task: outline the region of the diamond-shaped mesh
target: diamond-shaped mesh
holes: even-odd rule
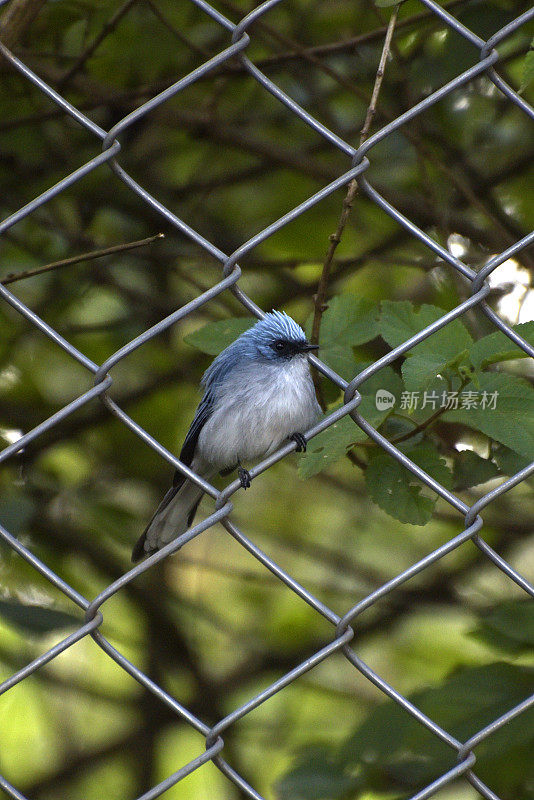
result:
[[[436,242],[383,197],[366,178],[375,146],[457,89],[484,75],[523,113],[532,119],[534,111],[494,70],[500,59],[498,46],[520,27],[534,18],[534,9],[525,12],[485,42],[465,27],[453,15],[432,0],[420,0],[420,5],[472,45],[479,60],[374,134],[357,150],[315,119],[259,69],[246,55],[252,38],[248,28],[284,0],[266,0],[235,25],[204,0],[190,0],[228,34],[228,46],[105,131],[53,89],[0,42],[0,51],[10,65],[95,139],[95,156],[0,223],[0,235],[91,172],[106,165],[132,192],[138,202],[148,206],[221,264],[222,280],[118,350],[102,364],[95,364],[2,285],[0,294],[6,302],[94,376],[94,386],[0,453],[2,463],[98,396],[108,411],[163,459],[199,483],[214,500],[214,510],[207,518],[115,581],[93,599],[83,597],[2,526],[0,532],[3,541],[85,612],[85,624],[0,685],[0,693],[6,692],[85,637],[91,636],[105,653],[152,694],[154,703],[163,703],[179,720],[184,721],[206,738],[206,747],[191,762],[176,765],[176,771],[136,800],[156,798],[209,760],[248,797],[261,800],[261,796],[233,767],[225,755],[225,731],[272,696],[282,691],[318,664],[340,653],[354,668],[457,754],[457,764],[413,796],[411,800],[424,800],[463,775],[485,799],[496,800],[497,795],[476,776],[476,746],[534,704],[534,694],[508,711],[462,743],[412,704],[362,661],[352,645],[355,641],[354,624],[360,614],[421,571],[470,540],[491,563],[533,598],[534,588],[485,542],[481,512],[486,506],[534,473],[534,463],[499,485],[470,507],[430,476],[372,427],[357,411],[362,398],[358,390],[370,376],[475,307],[531,357],[534,350],[484,302],[490,289],[486,279],[499,265],[534,242],[534,234],[529,234],[494,257],[477,273]],[[317,359],[312,361],[327,378],[344,391],[344,405],[311,429],[310,438],[348,414],[365,433],[457,511],[462,530],[453,538],[348,609],[342,616],[323,604],[231,522],[232,496],[240,484],[235,480],[221,492],[195,475],[113,401],[107,393],[113,383],[113,367],[135,350],[228,289],[246,309],[261,318],[263,311],[240,287],[241,271],[238,261],[260,243],[356,177],[364,195],[472,285],[470,298],[368,367],[349,383]],[[210,728],[112,646],[99,630],[104,619],[103,604],[141,574],[219,522],[265,568],[332,625],[332,640],[259,694],[246,701]],[[347,171],[228,255],[193,229],[131,177],[119,163],[125,131],[197,81],[236,57],[257,84],[347,158]],[[253,478],[295,449],[293,442],[250,470]],[[0,775],[0,786],[9,797],[25,800],[25,796]]]

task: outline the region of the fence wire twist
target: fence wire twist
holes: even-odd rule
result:
[[[248,28],[283,0],[266,0],[235,25],[204,0],[189,0],[228,32],[229,46],[123,118],[108,132],[101,128],[47,84],[0,42],[0,51],[12,67],[101,143],[101,152],[0,223],[0,235],[95,169],[105,165],[140,199],[221,263],[223,280],[122,347],[101,365],[94,363],[0,284],[1,297],[94,376],[94,386],[0,453],[1,464],[78,409],[98,398],[108,410],[166,461],[199,484],[214,501],[214,513],[111,584],[93,600],[83,597],[0,525],[0,538],[85,612],[85,624],[1,684],[0,693],[6,692],[86,636],[91,636],[100,648],[178,717],[205,737],[205,750],[136,800],[153,800],[211,759],[223,774],[250,798],[262,800],[261,795],[223,758],[225,730],[327,658],[339,652],[368,680],[457,754],[457,764],[410,798],[424,800],[462,776],[487,800],[499,800],[498,796],[476,776],[476,746],[534,704],[534,695],[522,701],[462,743],[438,725],[363,662],[351,644],[355,638],[354,624],[361,613],[440,558],[470,541],[505,575],[533,598],[534,587],[487,544],[482,535],[483,521],[479,513],[490,503],[534,473],[534,462],[469,506],[421,469],[370,425],[358,412],[361,396],[358,390],[365,380],[470,309],[478,307],[492,323],[529,355],[534,357],[534,348],[503,322],[485,302],[489,289],[486,279],[499,265],[534,242],[533,232],[495,256],[477,273],[445,249],[381,196],[365,177],[373,148],[392,133],[461,86],[484,74],[504,96],[532,120],[534,109],[501,78],[494,68],[500,58],[497,46],[534,16],[534,9],[528,10],[484,42],[433,0],[419,0],[420,4],[473,46],[473,65],[374,134],[357,150],[309,114],[256,67],[245,53],[251,40]],[[313,364],[344,393],[344,407],[327,416],[306,434],[309,439],[347,414],[376,443],[459,512],[460,533],[354,605],[342,615],[323,604],[231,522],[232,496],[241,485],[236,479],[221,492],[196,475],[121,409],[107,394],[114,381],[109,371],[126,356],[223,292],[229,289],[248,311],[260,318],[264,313],[239,286],[241,271],[237,261],[260,243],[356,177],[361,190],[388,215],[471,284],[471,297],[347,382],[314,356]],[[102,605],[127,584],[218,522],[258,561],[334,627],[332,641],[210,728],[133,664],[101,634]],[[235,56],[259,85],[349,159],[350,169],[227,255],[164,206],[122,168],[117,159],[121,152],[120,134],[192,84]],[[251,477],[257,476],[296,448],[291,442],[250,470]],[[15,800],[30,800],[1,776],[0,787]]]

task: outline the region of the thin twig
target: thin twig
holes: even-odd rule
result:
[[[93,251],[51,263],[41,267],[17,273],[10,273],[4,278],[0,280],[0,284],[5,285],[50,271],[75,264],[83,261],[87,261],[118,253],[147,245],[157,240],[164,238],[165,234],[159,233],[155,235],[142,240],[127,243],[113,246],[100,250]]]
[[[298,61],[307,56],[327,57],[333,55],[352,53],[361,45],[368,44],[381,39],[387,31],[387,26],[384,26],[358,35],[352,38],[323,44],[283,53],[278,53],[255,61],[255,65],[262,70],[278,66],[293,61]],[[397,30],[408,28],[425,21],[429,21],[437,25],[439,24],[434,12],[427,10],[406,18],[399,22],[397,26]],[[452,2],[443,5],[443,8],[449,11],[459,6],[468,4],[469,0],[452,0]]]
[[[389,443],[395,445],[409,440],[422,433],[444,414],[451,409],[446,405],[436,410],[433,414],[421,423],[415,425],[412,429],[389,440]],[[373,440],[358,442],[351,443],[351,447],[371,449],[382,447]],[[462,382],[457,392],[460,393],[468,382]]]
[[[313,65],[333,79],[334,81],[365,101],[365,92],[352,81],[332,68],[329,64],[324,62],[313,52],[310,52],[314,48],[308,49],[301,46],[289,36],[282,34],[278,31],[274,27],[263,21],[258,21],[256,24],[258,29],[264,31],[277,41],[293,48],[292,54],[296,54],[303,60]],[[238,9],[231,0],[220,0],[221,5],[237,13]]]
[[[351,211],[353,201],[357,192],[357,180],[352,180],[349,184],[336,231],[329,237],[330,242],[314,301],[314,314],[311,338],[312,343],[318,344],[322,317],[323,313],[326,308],[325,304],[329,279],[335,251],[340,242]],[[362,145],[368,134],[376,109],[378,99],[384,75],[386,62],[390,51],[392,38],[398,14],[398,5],[393,10],[387,29],[381,56],[375,79],[371,100],[369,104],[360,136],[360,146]],[[319,383],[319,377],[315,374],[314,379],[319,401],[324,408],[324,401]]]
[[[386,33],[384,44],[376,76],[371,99],[363,127],[361,132],[360,147],[367,137],[372,120],[375,114],[379,95],[385,71],[388,56],[390,51],[399,9],[399,6],[395,6],[390,19]]]
[[[205,48],[199,46],[190,40],[178,29],[177,29],[152,0],[144,0],[145,3],[150,9],[156,18],[182,43],[196,54],[206,59],[208,59],[210,55],[209,51]]]

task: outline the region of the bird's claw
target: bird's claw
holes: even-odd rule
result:
[[[305,438],[302,433],[297,432],[288,437],[289,439],[295,442],[297,446],[295,447],[296,452],[306,452],[307,447],[307,443]]]
[[[238,470],[238,475],[242,488],[245,490],[251,486],[251,478],[250,473],[246,469],[239,465]]]

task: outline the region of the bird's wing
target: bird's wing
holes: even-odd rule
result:
[[[203,427],[211,415],[213,408],[213,402],[211,393],[207,392],[202,399],[198,407],[194,418],[184,441],[179,457],[181,462],[187,466],[191,465],[194,456],[198,438]],[[185,480],[185,476],[180,471],[176,470],[173,481],[173,488],[179,488]]]
[[[213,405],[211,394],[207,392],[201,401],[186,437],[180,453],[180,461],[189,467],[192,463],[200,431],[212,413]],[[186,480],[182,472],[176,470],[173,480],[173,484],[166,493],[133,549],[132,559],[134,563],[144,556],[148,554],[145,550],[145,542],[148,531],[155,519],[166,509],[176,496]],[[200,497],[188,514],[187,526],[191,524],[200,501]]]

